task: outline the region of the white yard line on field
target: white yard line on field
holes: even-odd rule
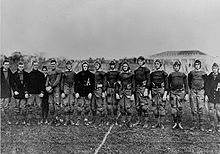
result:
[[[94,154],[98,154],[99,151],[103,145],[104,145],[108,135],[109,135],[114,125],[113,123],[109,128],[104,137],[101,143],[97,149],[96,149]]]

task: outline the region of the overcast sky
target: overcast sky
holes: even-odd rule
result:
[[[140,55],[146,56],[157,53],[169,50],[182,50],[193,49],[202,51],[212,55],[220,55],[220,0],[1,0],[1,52],[7,55],[14,51],[22,51],[22,53],[34,53],[45,52],[47,56],[55,57],[59,56],[77,59],[77,58],[100,57],[111,58],[136,57]]]

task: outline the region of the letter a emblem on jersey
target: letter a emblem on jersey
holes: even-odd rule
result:
[[[92,85],[90,83],[90,79],[89,77],[86,83],[87,86]]]

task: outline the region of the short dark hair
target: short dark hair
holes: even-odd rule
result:
[[[24,65],[24,62],[21,61],[17,64],[20,65]]]
[[[47,72],[47,66],[43,66],[42,69],[42,70],[46,70]]]
[[[38,61],[34,60],[32,63],[33,66],[34,63],[38,63]]]
[[[9,62],[8,58],[7,60],[6,58],[3,62],[3,64],[7,62],[8,64]]]
[[[51,63],[55,63],[53,62],[57,63],[58,62],[54,59],[53,58],[50,62]]]

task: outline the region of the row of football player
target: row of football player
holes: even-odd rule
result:
[[[24,72],[24,65],[21,61],[18,65],[18,69],[13,75],[9,68],[9,61],[5,60],[1,70],[1,83],[2,87],[1,94],[1,106],[7,122],[11,123],[7,112],[9,110],[11,94],[11,87],[13,91],[15,100],[15,106],[18,115],[25,125],[30,123],[33,113],[40,108],[42,109],[42,119],[40,123],[50,123],[54,123],[58,126],[64,121],[65,126],[69,123],[79,125],[80,120],[83,118],[86,124],[90,124],[96,121],[100,124],[107,117],[107,121],[111,123],[115,122],[124,123],[130,127],[138,124],[148,128],[149,110],[150,103],[157,121],[153,128],[164,128],[164,120],[166,113],[166,102],[168,99],[171,105],[174,124],[173,128],[182,128],[181,124],[183,107],[184,100],[190,100],[191,111],[194,125],[192,129],[197,129],[204,130],[204,113],[205,101],[208,101],[210,115],[210,131],[219,130],[220,114],[220,78],[218,65],[215,62],[212,67],[212,72],[207,76],[206,72],[201,71],[201,62],[197,59],[194,64],[195,69],[188,74],[188,79],[186,74],[179,72],[181,65],[180,61],[176,61],[173,66],[174,71],[168,75],[165,71],[161,69],[162,64],[160,60],[154,61],[155,70],[151,72],[145,65],[145,58],[141,56],[137,59],[139,66],[132,74],[128,62],[122,62],[122,72],[117,71],[115,61],[110,62],[110,67],[108,72],[106,73],[101,70],[101,63],[97,61],[94,65],[96,70],[94,74],[89,71],[87,62],[82,63],[82,71],[76,74],[72,69],[72,65],[69,60],[66,64],[66,70],[62,72],[56,68],[56,61],[51,59],[51,69],[48,73],[46,65],[42,69],[42,73],[38,69],[38,62],[33,61],[33,69],[30,73]],[[138,114],[138,121],[132,124],[132,118],[136,110]],[[60,110],[64,110],[64,120],[62,114]],[[20,121],[17,118],[16,122]]]

